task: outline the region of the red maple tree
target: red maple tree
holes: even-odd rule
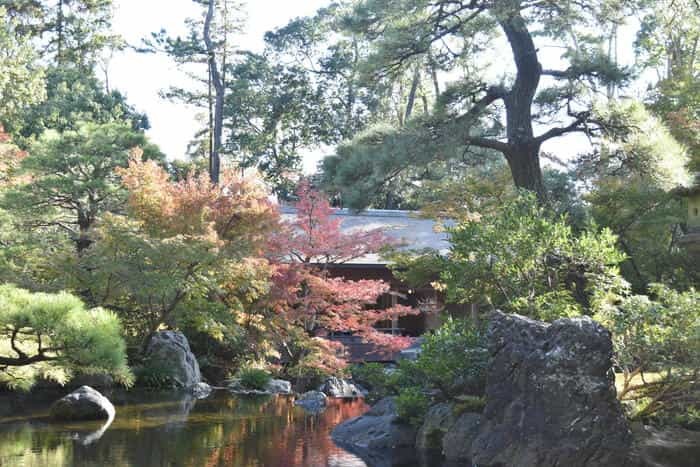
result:
[[[335,211],[322,194],[314,190],[308,181],[303,181],[297,191],[296,216],[291,220],[284,221],[281,228],[272,238],[269,258],[275,266],[272,297],[274,309],[286,324],[300,328],[309,339],[311,350],[307,349],[296,356],[314,368],[336,370],[346,365],[338,344],[323,338],[334,332],[350,332],[377,346],[378,350],[395,351],[405,348],[411,343],[411,338],[383,333],[374,327],[377,323],[410,314],[416,314],[420,311],[404,305],[396,305],[389,308],[379,308],[377,302],[382,295],[390,292],[390,284],[380,280],[351,280],[331,275],[332,266],[350,261],[369,254],[375,254],[393,241],[379,229],[361,230],[343,232],[341,219],[334,215]]]

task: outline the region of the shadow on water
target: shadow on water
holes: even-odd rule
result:
[[[207,399],[198,401],[189,396],[152,393],[114,393],[109,396],[118,411],[111,425],[97,422],[51,423],[47,415],[51,399],[16,398],[0,394],[0,466],[101,466],[236,466],[247,467],[272,466],[365,467],[365,462],[334,444],[330,437],[332,428],[345,419],[362,414],[368,408],[362,400],[332,400],[325,412],[312,416],[294,405],[290,397],[238,397],[220,391]]]

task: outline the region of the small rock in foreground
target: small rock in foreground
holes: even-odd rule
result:
[[[115,413],[115,409],[112,403],[104,396],[94,389],[88,386],[83,386],[55,402],[50,409],[50,417],[56,420],[74,421],[91,420],[110,420],[114,418]]]

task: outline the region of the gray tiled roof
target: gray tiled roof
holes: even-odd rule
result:
[[[386,235],[400,242],[402,249],[418,250],[427,248],[431,248],[445,253],[449,249],[448,234],[439,229],[440,225],[432,220],[417,217],[415,212],[395,210],[379,210],[373,209],[357,212],[344,209],[337,209],[333,215],[342,219],[341,228],[343,232],[352,232],[360,230],[380,229],[384,231]],[[348,262],[354,264],[386,264],[387,262],[374,253]],[[283,219],[291,219],[296,213],[296,208],[285,206],[280,208]]]

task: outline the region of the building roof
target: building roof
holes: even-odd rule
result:
[[[396,240],[402,250],[419,250],[429,248],[445,253],[449,248],[448,234],[440,229],[441,225],[433,220],[418,217],[416,213],[412,211],[371,209],[358,212],[345,209],[337,209],[333,215],[341,219],[341,231],[349,233],[365,230],[380,229],[389,237]],[[368,265],[389,263],[377,254],[370,254],[347,262],[346,264],[359,264]],[[280,210],[283,218],[292,219],[296,214],[296,208],[284,206]]]

